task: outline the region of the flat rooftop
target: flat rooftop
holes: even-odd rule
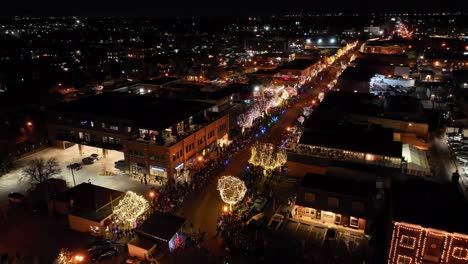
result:
[[[376,187],[375,182],[368,182],[356,180],[351,178],[339,177],[339,175],[335,175],[329,174],[322,175],[313,173],[306,173],[301,182],[300,186],[305,188],[316,189],[332,193],[336,193],[346,195],[357,197],[360,197],[368,199],[376,193]]]
[[[156,213],[151,215],[148,219],[146,219],[144,223],[137,228],[138,232],[147,236],[153,237],[157,239],[161,239],[167,241],[169,241],[182,227],[187,219],[181,217],[170,214]]]
[[[124,195],[124,193],[119,191],[107,188],[89,183],[82,183],[65,191],[55,196],[54,199],[66,202],[73,200],[74,207],[82,209],[97,210],[103,207],[112,201],[109,199],[115,200]]]
[[[316,59],[317,60],[311,59],[298,59],[288,62],[281,66],[281,69],[285,69],[285,70],[289,69],[294,70],[303,70],[318,62],[320,60]]]
[[[342,80],[349,80],[360,81],[369,82],[374,75],[375,75],[376,71],[370,70],[362,67],[356,66],[358,67],[347,67],[340,76],[339,79]]]
[[[456,232],[468,234],[468,207],[467,203],[457,187],[450,183],[443,184],[419,178],[412,178],[407,180],[393,183],[393,192],[392,197],[393,209],[393,220],[399,222],[405,222],[420,225],[424,227],[433,228],[451,232]]]
[[[356,152],[376,154],[379,155],[398,158],[402,156],[402,142],[393,141],[393,130],[372,126],[371,127],[348,124],[338,124],[331,121],[329,122],[321,121],[315,123],[314,127],[310,126],[309,125],[302,135],[299,141],[300,144],[345,150]]]
[[[158,85],[162,85],[175,81],[180,80],[180,78],[176,77],[160,77],[158,78],[147,80],[139,82],[143,84]]]
[[[86,97],[75,101],[61,103],[51,108],[52,111],[59,113],[67,113],[76,114],[83,117],[98,117],[111,120],[116,119],[120,119],[127,120],[135,125],[150,129],[164,129],[213,106],[213,104],[202,102],[188,101],[177,99],[158,98],[151,96],[144,96],[121,93],[102,93],[104,94]]]

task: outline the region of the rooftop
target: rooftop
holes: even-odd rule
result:
[[[376,72],[371,70],[360,67],[347,67],[340,76],[339,79],[344,80],[365,81],[369,82]]]
[[[281,70],[282,69],[288,70],[286,69],[295,70],[303,70],[311,66],[319,61],[317,58],[316,60],[310,59],[298,59],[288,62],[281,66]]]
[[[134,125],[150,129],[164,129],[183,120],[212,107],[212,104],[204,102],[186,101],[178,99],[165,99],[149,96],[144,96],[122,93],[105,93],[103,94],[86,97],[76,101],[61,103],[50,109],[60,114],[63,113],[78,114],[82,117],[98,117],[106,119],[123,119],[133,123]]]
[[[376,193],[376,189],[375,182],[369,181],[361,181],[357,179],[347,178],[334,174],[329,174],[321,175],[313,173],[306,173],[301,182],[301,187],[320,190],[326,192],[335,193],[357,197],[368,198],[372,197]]]
[[[125,194],[122,192],[89,183],[82,183],[65,191],[55,196],[55,199],[67,202],[73,201],[73,206],[77,208],[89,210],[97,210],[104,207],[110,203],[112,198],[113,201],[123,196]]]
[[[319,122],[315,122],[315,126],[309,126],[300,139],[299,143],[305,145],[318,146],[351,151],[355,152],[375,154],[390,157],[400,158],[402,154],[402,143],[400,142],[393,141],[393,130],[374,126],[367,127],[349,124],[337,124],[332,121],[321,121]]]
[[[444,184],[418,178],[413,178],[408,180],[393,183],[393,220],[399,222],[405,222],[420,225],[425,227],[439,229],[450,232],[458,232],[468,234],[468,206],[459,190],[455,185],[448,183]]]
[[[146,80],[139,83],[145,84],[156,85],[162,85],[175,81],[180,80],[180,78],[176,77],[161,77],[157,78],[148,80]]]
[[[168,241],[181,229],[186,220],[185,218],[184,218],[169,214],[155,213],[148,218],[144,223],[137,228],[137,232],[144,235],[161,240]]]

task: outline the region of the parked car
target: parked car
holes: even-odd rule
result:
[[[268,201],[268,199],[264,197],[258,197],[254,202],[253,206],[256,210],[260,212],[261,210],[262,212],[265,207]]]
[[[24,199],[25,196],[23,194],[16,192],[12,192],[8,194],[8,200],[10,204],[15,204],[22,203]]]
[[[82,169],[82,165],[78,163],[73,163],[71,164],[70,164],[66,167],[69,169],[75,170],[79,170]]]
[[[111,258],[117,256],[119,253],[115,250],[110,250],[106,251],[103,251],[105,252],[101,253],[97,259],[97,261],[100,261],[107,258]]]
[[[257,214],[253,216],[248,220],[246,224],[250,227],[254,227],[254,228],[262,226],[265,222],[265,216],[263,212],[258,214]]]
[[[92,164],[96,161],[94,159],[90,157],[87,157],[82,159],[83,164],[88,165]]]
[[[102,158],[97,154],[95,153],[93,154],[91,154],[90,157],[91,158],[95,160],[98,160]]]

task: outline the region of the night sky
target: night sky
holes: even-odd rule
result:
[[[291,12],[315,12],[319,13],[328,11],[343,12],[359,12],[363,13],[372,12],[405,11],[414,11],[418,12],[425,11],[467,11],[468,5],[461,0],[426,0],[422,5],[420,1],[402,0],[390,0],[384,1],[378,0],[352,1],[325,1],[303,0],[285,1],[271,0],[267,2],[239,1],[232,0],[224,1],[191,1],[187,3],[183,1],[173,2],[167,1],[163,3],[157,0],[147,1],[136,0],[94,1],[63,1],[59,3],[55,3],[44,1],[34,1],[37,3],[28,3],[20,0],[3,2],[0,11],[1,16],[25,15],[36,16],[47,16],[51,15],[60,16],[76,15],[87,16],[138,16],[161,17],[186,16],[235,16],[280,14]],[[169,3],[180,7],[169,7]],[[227,7],[217,7],[221,3]]]

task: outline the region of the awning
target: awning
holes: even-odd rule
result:
[[[408,144],[403,144],[402,149],[402,157],[404,157],[407,162],[408,166],[408,170],[417,171],[421,172],[425,174],[429,174],[430,172],[430,167],[428,163],[426,152]]]

